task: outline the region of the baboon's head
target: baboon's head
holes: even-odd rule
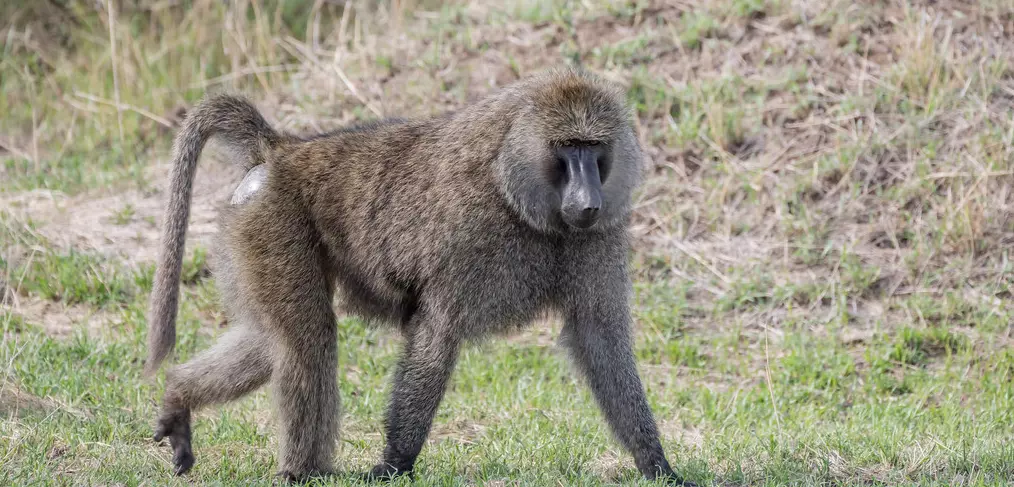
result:
[[[588,73],[574,70],[559,70],[518,83],[516,94],[519,106],[501,153],[499,170],[500,182],[511,204],[529,224],[544,231],[584,231],[608,228],[625,222],[630,210],[632,192],[639,181],[643,163],[642,154],[622,91],[616,86]]]

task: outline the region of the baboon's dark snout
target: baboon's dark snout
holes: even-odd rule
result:
[[[601,183],[599,168],[600,151],[596,148],[584,146],[565,146],[558,151],[558,157],[562,160],[565,171],[565,184],[563,188],[562,209],[562,215],[566,224],[577,228],[588,228],[595,224],[602,206]]]

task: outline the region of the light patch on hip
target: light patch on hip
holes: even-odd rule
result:
[[[240,205],[246,202],[258,192],[263,187],[268,175],[266,166],[263,164],[256,166],[247,173],[239,185],[235,190],[230,201],[230,205]]]

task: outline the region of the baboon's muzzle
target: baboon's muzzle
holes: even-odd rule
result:
[[[562,204],[561,208],[563,219],[570,226],[583,229],[591,227],[597,220],[599,212],[602,206],[601,187],[602,182],[600,177],[599,162],[601,155],[601,150],[596,146],[579,145],[559,147],[557,154],[563,165],[565,174],[565,182],[562,193]]]

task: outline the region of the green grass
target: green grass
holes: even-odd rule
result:
[[[748,354],[701,354],[697,339],[679,330],[681,309],[655,300],[658,290],[640,288],[637,300],[648,303],[637,347],[651,402],[667,435],[666,446],[676,465],[695,480],[737,485],[862,484],[873,478],[889,484],[947,485],[964,478],[968,485],[999,485],[1012,474],[1009,425],[1014,419],[1014,398],[1010,386],[1014,357],[1008,349],[983,358],[965,338],[940,328],[903,328],[899,334],[875,338],[863,355],[832,337],[815,336],[803,325],[779,339],[740,347],[765,346],[761,364]],[[7,365],[4,384],[3,477],[5,484],[45,479],[55,483],[187,483],[169,478],[167,451],[148,440],[161,382],[149,384],[138,375],[144,350],[144,293],[135,292],[136,299],[118,300],[115,322],[104,333],[78,333],[58,341],[9,311],[1,318],[5,337],[0,358]],[[497,342],[469,348],[462,358],[419,465],[419,484],[439,485],[506,480],[541,486],[564,478],[568,484],[596,485],[604,481],[639,482],[636,471],[610,438],[590,396],[559,351],[552,346]],[[384,331],[369,329],[353,318],[340,321],[341,389],[345,425],[339,466],[349,471],[366,469],[382,447],[381,427],[388,380],[396,359],[399,342]],[[233,404],[204,411],[194,423],[198,464],[191,476],[202,482],[270,482],[275,442],[267,390]],[[213,301],[214,291],[206,280],[189,288],[181,313],[178,361],[207,346],[217,332],[202,325],[201,309]],[[10,397],[46,398],[13,410]],[[122,278],[114,273],[97,277],[105,283]],[[715,361],[724,361],[729,372],[717,374]],[[61,266],[76,270],[76,260],[59,260]]]
[[[1010,2],[888,2],[729,0],[697,3],[593,0],[580,2],[353,2],[346,15],[336,2],[184,2],[113,1],[117,15],[107,16],[104,2],[8,2],[0,6],[0,325],[0,482],[4,485],[268,485],[274,479],[277,439],[269,390],[199,413],[194,425],[196,468],[183,480],[170,476],[168,447],[149,441],[164,379],[142,380],[147,301],[154,269],[150,260],[112,252],[127,234],[152,232],[164,199],[163,166],[181,110],[207,92],[226,89],[250,93],[272,122],[287,130],[324,130],[381,115],[424,115],[455,108],[525,74],[560,63],[581,63],[625,84],[651,162],[634,217],[636,357],[671,460],[688,478],[704,485],[981,486],[1014,485],[1014,369],[1011,199],[1014,181],[1014,38],[995,34],[1014,17]],[[647,485],[608,431],[586,387],[553,341],[558,323],[465,350],[417,467],[418,485]],[[337,469],[360,472],[380,458],[383,414],[400,338],[347,317],[338,323],[343,424]],[[193,243],[184,266],[176,362],[207,348],[224,328],[203,245]],[[86,225],[75,225],[85,201],[122,194]],[[216,179],[209,160],[197,177],[223,187],[236,182]],[[60,221],[49,196],[71,214]],[[352,484],[341,477],[324,485]]]

